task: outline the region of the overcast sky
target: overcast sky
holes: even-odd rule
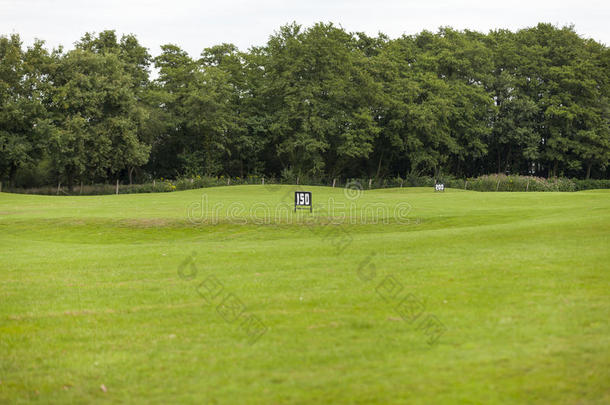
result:
[[[435,31],[439,26],[450,26],[460,29],[466,28],[486,32],[491,29],[506,28],[513,30],[545,22],[561,25],[574,24],[576,30],[581,36],[593,38],[606,44],[610,43],[610,1],[592,0],[570,1],[553,0],[545,1],[507,0],[499,2],[488,0],[463,0],[459,1],[439,0],[353,0],[313,0],[291,1],[269,0],[248,1],[244,0],[193,1],[187,0],[111,0],[97,1],[75,0],[0,0],[0,34],[19,33],[27,45],[35,38],[45,39],[52,47],[62,44],[69,49],[85,32],[115,29],[119,33],[132,33],[157,56],[161,43],[176,43],[195,57],[206,47],[224,42],[231,42],[244,50],[253,45],[262,45],[279,26],[293,21],[305,25],[320,21],[333,22],[349,31],[364,31],[372,36],[381,31],[392,37],[416,33],[424,29]]]

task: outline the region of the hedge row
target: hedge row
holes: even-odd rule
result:
[[[315,179],[309,178],[283,179],[265,178],[258,176],[250,176],[243,178],[230,178],[222,177],[198,176],[194,178],[183,178],[174,180],[162,179],[149,183],[129,185],[119,185],[119,194],[166,192],[220,186],[251,184],[294,184],[345,187],[345,186],[369,189],[403,187],[433,187],[435,183],[435,178],[424,176],[408,176],[404,178],[399,177],[384,179]],[[585,180],[561,178],[546,179],[542,177],[496,174],[466,179],[458,179],[450,177],[441,177],[438,181],[444,183],[446,187],[485,192],[499,191],[504,192],[529,192],[533,191],[544,192],[554,191],[567,192],[595,189],[610,189],[610,180]],[[26,194],[57,195],[103,195],[116,193],[116,185],[107,184],[77,186],[70,190],[63,187],[11,188],[2,191]]]

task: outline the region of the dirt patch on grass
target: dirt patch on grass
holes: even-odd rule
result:
[[[165,227],[179,225],[184,225],[184,222],[182,222],[170,219],[160,218],[148,218],[146,219],[127,219],[119,221],[120,226],[136,228],[148,228]]]
[[[333,321],[328,324],[325,324],[311,325],[307,328],[310,330],[314,329],[327,328],[337,328],[339,325],[339,323]]]
[[[111,314],[127,314],[140,312],[168,310],[188,308],[196,307],[202,304],[198,301],[185,303],[164,305],[145,305],[122,308],[88,309],[69,310],[37,313],[11,314],[7,315],[7,320],[18,321],[43,318],[53,318],[69,316],[69,317],[106,315]]]

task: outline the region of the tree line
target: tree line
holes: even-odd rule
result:
[[[85,34],[71,50],[47,49],[40,39],[25,49],[18,35],[0,36],[0,178],[10,183],[59,182],[68,186],[85,182],[129,181],[202,175],[337,178],[451,174],[457,178],[499,172],[556,176],[608,178],[610,157],[610,53],[604,44],[580,37],[572,27],[557,27],[546,23],[517,31],[497,30],[487,33],[447,28],[392,39],[381,33],[376,36],[349,32],[328,22],[305,28],[295,23],[279,27],[264,45],[241,51],[231,43],[205,48],[196,59],[175,44],[162,45],[160,54],[154,58],[133,34],[118,37],[114,31]]]

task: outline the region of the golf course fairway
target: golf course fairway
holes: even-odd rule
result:
[[[368,190],[302,186],[248,186],[210,188],[169,193],[67,197],[0,194],[0,403],[80,403],[307,404],[340,403],[419,404],[448,403],[495,404],[510,402],[541,404],[610,403],[610,192],[601,190],[569,193],[484,193],[450,189],[437,193],[431,188],[403,188]],[[314,210],[294,210],[294,190],[311,191]]]

